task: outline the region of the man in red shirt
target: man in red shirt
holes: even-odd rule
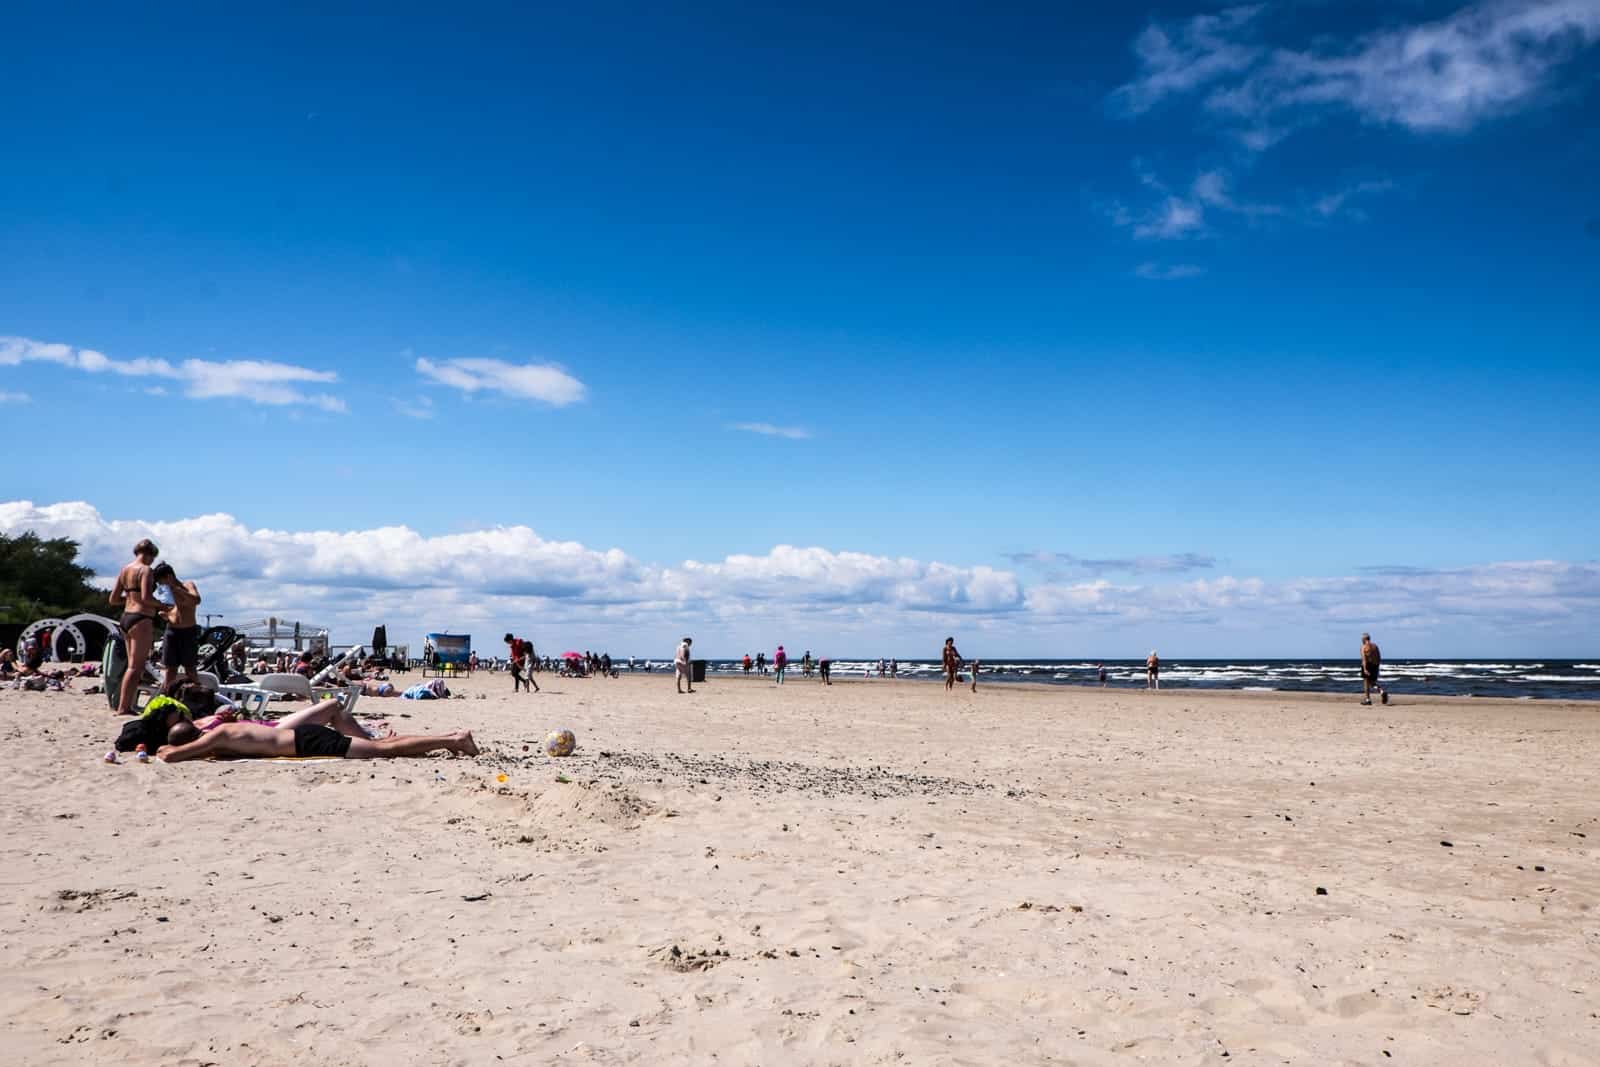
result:
[[[510,648],[510,660],[514,683],[514,693],[526,687],[531,691],[538,691],[539,687],[533,677],[532,665],[528,660],[528,642],[507,632],[503,638]]]

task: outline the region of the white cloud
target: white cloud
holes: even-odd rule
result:
[[[21,392],[0,391],[0,403],[26,403],[31,402],[31,398],[29,394]]]
[[[1194,264],[1179,264],[1165,265],[1147,261],[1139,264],[1133,272],[1139,277],[1147,280],[1162,281],[1182,280],[1202,276],[1205,272],[1203,268]]]
[[[102,575],[114,574],[139,538],[150,536],[179,571],[207,586],[207,603],[235,617],[285,613],[341,625],[351,637],[385,618],[416,632],[475,617],[499,628],[535,616],[552,625],[663,625],[672,630],[691,620],[705,626],[733,626],[750,617],[805,617],[845,625],[910,615],[944,617],[1003,614],[1021,607],[1023,593],[1015,577],[1000,570],[779,545],[764,555],[735,555],[716,562],[643,563],[619,549],[593,549],[578,543],[546,540],[526,526],[497,527],[427,537],[407,527],[343,530],[291,531],[249,528],[228,514],[212,514],[168,521],[106,519],[87,502],[41,506],[19,501],[0,504],[0,532],[72,537],[82,545],[83,561]]]
[[[1159,585],[1120,585],[1101,579],[1076,583],[1046,583],[1028,589],[1026,612],[1039,623],[1089,618],[1120,626],[1182,622],[1235,628],[1246,622],[1262,631],[1285,626],[1306,630],[1375,627],[1423,633],[1451,628],[1474,628],[1505,639],[1543,633],[1567,641],[1600,623],[1600,564],[1557,561],[1517,561],[1448,569],[1400,568],[1346,577],[1294,578],[1275,582],[1230,576]]]
[[[1135,40],[1133,47],[1141,68],[1140,78],[1118,89],[1113,95],[1113,103],[1129,114],[1143,114],[1169,96],[1189,93],[1226,75],[1247,70],[1259,60],[1262,49],[1249,43],[1246,37],[1263,6],[1234,7],[1215,14],[1196,17],[1179,24],[1151,23]]]
[[[1226,172],[1219,170],[1208,170],[1197,175],[1191,187],[1191,194],[1197,202],[1224,211],[1249,217],[1278,216],[1285,214],[1285,209],[1278,205],[1237,200],[1230,192],[1231,178]]]
[[[420,395],[412,399],[394,398],[393,403],[396,411],[405,416],[421,420],[433,419],[434,415],[433,402],[431,398],[425,395]]]
[[[1344,189],[1331,192],[1316,199],[1312,205],[1312,211],[1317,215],[1327,218],[1343,215],[1358,218],[1364,217],[1364,211],[1350,204],[1353,199],[1392,190],[1395,184],[1387,180],[1372,180],[1357,183]]]
[[[425,378],[470,394],[482,391],[499,392],[512,397],[538,400],[557,408],[583,400],[587,391],[585,385],[556,364],[513,364],[494,359],[476,358],[450,359],[436,362],[425,358],[417,358],[415,368]]]
[[[1187,238],[1203,232],[1205,228],[1203,209],[1193,201],[1170,195],[1155,211],[1134,224],[1132,232],[1135,238],[1143,240],[1166,240]]]
[[[1253,226],[1273,219],[1286,223],[1320,222],[1336,217],[1365,219],[1365,212],[1346,205],[1353,198],[1370,196],[1393,188],[1393,183],[1386,180],[1365,181],[1292,208],[1241,198],[1233,192],[1232,176],[1224,170],[1210,169],[1199,172],[1182,195],[1172,192],[1168,185],[1136,161],[1136,173],[1140,185],[1161,195],[1159,201],[1143,214],[1137,214],[1118,202],[1106,213],[1114,225],[1130,229],[1134,238],[1145,241],[1179,240],[1210,235],[1231,216]],[[1176,280],[1204,273],[1197,265],[1184,265],[1167,269],[1148,261],[1135,268],[1137,276],[1151,280]]]
[[[248,527],[227,513],[161,521],[109,519],[84,502],[42,506],[15,500],[0,504],[0,533],[71,537],[81,543],[83,561],[107,578],[125,561],[135,540],[150,535],[181,574],[199,581],[209,606],[231,621],[275,615],[331,625],[338,640],[363,639],[375,623],[387,623],[396,640],[416,643],[428,629],[471,630],[487,645],[508,629],[533,633],[543,647],[610,647],[613,651],[666,653],[680,632],[692,632],[709,655],[731,654],[766,640],[789,640],[794,648],[839,641],[836,653],[872,654],[890,647],[934,649],[945,632],[980,633],[991,648],[1019,654],[1066,654],[1090,641],[1112,649],[1184,635],[1189,654],[1297,654],[1340,645],[1363,627],[1401,633],[1412,650],[1439,634],[1466,634],[1502,650],[1554,655],[1600,629],[1600,564],[1553,561],[1500,562],[1444,570],[1387,566],[1355,575],[1274,580],[1219,574],[1213,557],[1195,553],[1090,560],[1058,553],[1019,553],[1017,563],[1045,567],[1044,580],[1028,585],[1008,570],[782,544],[763,554],[665,565],[642,562],[622,550],[545,539],[526,526],[502,526],[429,537],[407,527],[292,531]],[[1084,581],[1064,580],[1056,570],[1084,574]],[[1139,576],[1133,581],[1111,581],[1113,572]]]
[[[1600,37],[1600,0],[1492,0],[1466,7],[1440,20],[1380,30],[1353,40],[1319,40],[1309,47],[1262,48],[1256,43],[1262,22],[1259,8],[1236,9],[1175,24],[1153,23],[1134,41],[1139,77],[1116,91],[1112,99],[1126,114],[1139,115],[1170,97],[1204,93],[1203,104],[1212,113],[1244,124],[1237,134],[1248,147],[1265,148],[1289,131],[1326,113],[1344,111],[1367,121],[1423,132],[1458,132],[1537,103],[1559,70]]]
[[[803,440],[811,437],[811,433],[803,427],[786,427],[763,422],[745,422],[730,425],[728,429],[768,436],[773,436],[796,440]]]
[[[1097,575],[1112,573],[1155,574],[1172,574],[1214,568],[1218,562],[1215,557],[1206,553],[1191,552],[1145,555],[1116,558],[1085,558],[1070,553],[1050,551],[1008,553],[1007,558],[1019,565],[1041,566],[1051,571],[1075,570]]]
[[[164,359],[140,358],[119,361],[92,349],[75,348],[67,344],[41,342],[25,338],[0,336],[0,366],[15,366],[27,363],[46,363],[94,374],[110,373],[118,376],[166,379],[181,383],[186,396],[193,398],[237,398],[272,406],[294,405],[311,406],[334,412],[345,411],[345,402],[330,393],[306,393],[297,386],[313,383],[325,384],[337,381],[337,374],[277,362],[242,360],[218,362],[190,359],[176,365]]]

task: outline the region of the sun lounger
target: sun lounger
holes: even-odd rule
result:
[[[302,675],[290,673],[266,674],[257,680],[255,687],[280,696],[311,701],[336,696],[342,698],[346,710],[352,710],[360,695],[360,687],[315,685]]]

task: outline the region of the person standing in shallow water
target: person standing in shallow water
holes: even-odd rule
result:
[[[1369,633],[1362,633],[1361,638],[1360,655],[1361,671],[1363,682],[1363,697],[1361,705],[1371,706],[1371,694],[1375,689],[1379,694],[1381,703],[1387,705],[1389,701],[1387,691],[1378,683],[1381,664],[1381,653],[1378,646],[1371,639]]]

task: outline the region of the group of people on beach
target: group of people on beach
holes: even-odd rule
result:
[[[124,728],[124,735],[168,763],[217,756],[269,756],[368,758],[419,756],[438,750],[471,756],[479,751],[469,731],[432,735],[401,736],[391,731],[379,737],[367,731],[347,708],[343,697],[333,697],[275,721],[240,719],[234,707],[201,683],[198,671],[200,628],[194,619],[201,597],[193,581],[180,580],[170,563],[157,563],[159,548],[145,538],[134,545],[133,560],[120,570],[109,596],[110,604],[123,609],[115,639],[124,642],[128,667],[123,676],[116,709],[118,714],[139,717]],[[155,639],[156,621],[167,623],[161,659],[166,672],[160,696],[152,698],[141,713],[137,706],[138,692]],[[164,603],[155,593],[165,588],[173,603]],[[195,711],[211,712],[196,721]],[[185,677],[180,688],[177,677],[181,670]],[[302,657],[309,670],[309,655]]]
[[[332,756],[351,758],[418,756],[439,750],[470,756],[479,752],[469,731],[427,736],[374,735],[358,721],[337,696],[275,721],[239,719],[237,711],[202,684],[198,670],[201,633],[195,613],[203,598],[194,582],[180,578],[169,562],[158,562],[159,548],[145,538],[134,545],[133,560],[120,570],[107,599],[122,611],[115,639],[124,642],[129,667],[121,680],[116,707],[119,714],[134,716],[145,663],[151,658],[158,620],[167,626],[162,645],[162,696],[149,701],[133,732],[146,737],[147,748],[169,763],[213,756]],[[508,632],[505,636],[515,691],[540,691],[534,675],[540,665],[531,641]],[[1373,692],[1387,705],[1390,696],[1380,683],[1381,652],[1368,633],[1361,634],[1362,705],[1370,705]],[[948,636],[939,655],[947,692],[955,689],[964,665],[976,693],[982,663],[964,658]],[[348,690],[375,696],[393,695],[393,686],[359,671],[359,664],[342,666],[339,680]],[[678,693],[694,692],[693,638],[684,636],[674,655],[674,672]],[[0,672],[14,678],[40,672],[43,657],[35,643],[20,664],[8,649],[0,654]],[[815,665],[823,683],[831,685],[831,661],[806,651],[800,661],[803,675],[809,678]],[[776,684],[783,684],[790,660],[784,647],[779,644],[770,661]],[[1154,649],[1146,659],[1147,688],[1159,690],[1160,658]],[[591,655],[590,674],[613,675],[608,655]],[[764,652],[742,660],[745,671],[767,672],[769,662]],[[896,676],[899,663],[879,661],[879,673]],[[314,660],[304,653],[294,666],[309,673]],[[1104,664],[1097,666],[1099,684],[1107,684]]]

